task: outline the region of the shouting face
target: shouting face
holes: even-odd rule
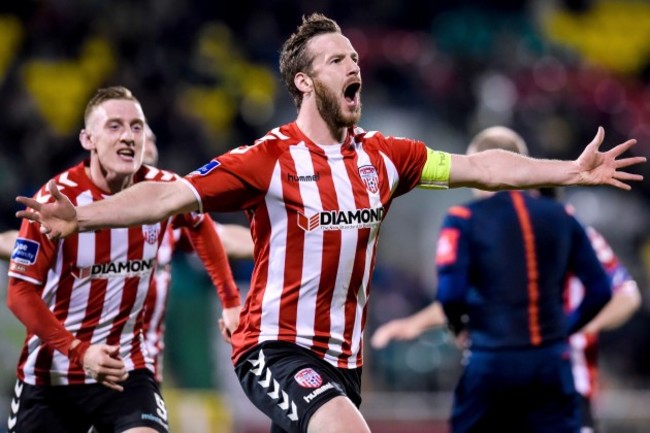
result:
[[[314,93],[316,97],[316,104],[319,112],[330,128],[336,129],[355,125],[359,121],[361,114],[361,101],[360,97],[361,85],[360,69],[358,63],[358,56],[347,37],[337,33],[328,33],[316,37],[309,42],[309,49],[313,56],[311,67],[309,74],[313,82]]]

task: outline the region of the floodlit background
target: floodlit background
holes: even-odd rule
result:
[[[303,14],[320,11],[337,20],[360,54],[363,81],[364,129],[423,139],[431,148],[462,153],[471,136],[483,127],[502,124],[521,132],[536,157],[574,159],[592,138],[598,125],[606,127],[605,149],[632,137],[640,140],[633,153],[650,155],[650,2],[626,0],[485,1],[293,0],[224,2],[205,0],[25,0],[0,4],[0,231],[17,227],[15,195],[30,195],[52,176],[85,157],[77,138],[86,102],[98,87],[119,84],[129,87],[140,100],[160,147],[160,166],[184,174],[233,147],[250,143],[273,127],[293,120],[296,112],[276,70],[281,43],[297,27]],[[173,292],[170,302],[164,391],[176,432],[268,432],[268,421],[253,408],[239,390],[229,360],[229,349],[219,339],[215,321],[219,307],[205,273],[192,255],[175,259]],[[601,337],[601,391],[596,409],[606,433],[646,432],[650,421],[650,321],[648,280],[650,276],[650,182],[646,180],[627,193],[609,188],[569,188],[564,194],[584,222],[596,226],[609,240],[642,288],[644,306],[627,325]],[[379,352],[366,347],[363,410],[375,432],[445,432],[451,392],[460,372],[461,357],[444,330],[433,330],[415,342],[398,342]],[[435,294],[434,253],[438,227],[447,207],[472,198],[467,189],[442,192],[415,191],[396,201],[384,224],[368,319],[368,332],[387,320],[412,313],[428,304]],[[5,418],[15,377],[14,370],[25,331],[2,303],[0,312],[0,419]],[[231,263],[244,293],[252,266],[248,260]],[[247,223],[242,214],[214,214],[220,222]],[[634,170],[650,179],[649,165]],[[6,297],[6,278],[0,278],[0,291]]]

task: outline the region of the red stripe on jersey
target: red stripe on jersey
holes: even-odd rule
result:
[[[287,226],[285,264],[284,269],[284,284],[280,301],[279,324],[280,335],[278,336],[281,341],[295,342],[298,302],[300,294],[300,283],[302,276],[305,232],[290,218],[291,212],[287,209],[287,216],[288,222]],[[279,160],[280,168],[280,175],[282,183],[282,193],[286,203],[293,203],[298,212],[304,213],[304,208],[300,194],[299,182],[285,182],[286,177],[296,173],[296,168],[290,152],[285,152]],[[293,282],[295,285],[287,285],[287,282]]]
[[[541,335],[539,319],[539,276],[537,262],[535,243],[535,238],[529,213],[526,207],[523,194],[515,191],[510,193],[519,220],[523,238],[525,251],[528,283],[529,307],[528,305],[530,341],[532,345],[537,345],[541,344]]]
[[[312,349],[322,357],[328,351],[331,334],[331,317],[330,312],[337,274],[328,270],[337,269],[341,247],[341,232],[337,230],[323,232],[323,247],[327,246],[327,250],[323,250],[318,294],[316,300],[314,323],[314,333]],[[334,184],[331,175],[331,170],[323,150],[311,145],[309,150],[314,149],[311,158],[315,173],[321,173],[321,180],[317,185],[322,205],[324,210],[334,210],[340,207]]]
[[[102,313],[104,301],[107,289],[107,279],[93,279],[90,283],[89,296],[84,318],[82,322],[81,329],[77,332],[76,337],[81,340],[90,342],[94,331],[100,319]],[[100,230],[95,233],[95,259],[94,263],[107,263],[111,261],[110,248],[110,242],[111,236],[110,230]],[[71,384],[83,384],[85,376],[84,371],[79,367],[71,365],[68,374],[68,379]],[[79,238],[76,236],[68,238],[74,240],[74,244],[64,245],[69,251],[65,256],[74,257],[75,263],[79,246],[78,245]]]
[[[271,234],[270,219],[266,205],[263,201],[254,211],[249,211],[250,224],[252,237],[256,247],[254,260],[255,264],[251,277],[251,281],[256,283],[256,286],[264,287],[268,284],[269,262],[270,236]],[[250,330],[250,332],[240,332],[232,334],[232,341],[233,351],[241,347],[252,347],[257,343],[261,327],[261,314],[263,302],[264,291],[260,290],[255,290],[251,285],[251,289],[248,294],[240,315],[240,328]],[[240,354],[234,353],[235,359]],[[261,249],[256,245],[262,245]]]
[[[342,351],[339,357],[339,367],[347,368],[347,360],[352,354],[352,347],[354,326],[356,317],[356,311],[358,304],[358,290],[363,287],[363,279],[367,258],[366,253],[371,229],[367,228],[357,229],[358,236],[356,252],[354,260],[353,270],[351,276],[345,309],[345,326],[344,341],[342,345]],[[370,203],[368,193],[365,183],[361,181],[358,168],[358,154],[354,153],[354,158],[345,158],[345,165],[347,173],[352,185],[356,209],[370,208]],[[372,161],[375,167],[383,167],[383,161]],[[370,268],[371,272],[374,266],[374,258]]]
[[[107,344],[112,345],[119,345],[121,336],[125,325],[128,320],[134,305],[137,299],[140,277],[127,277],[124,281],[124,286],[122,292],[122,298],[118,313],[114,320],[111,330],[107,339]],[[138,226],[128,230],[128,248],[127,257],[128,261],[142,259],[144,238],[142,227]],[[145,363],[141,352],[140,341],[140,334],[136,333],[132,340],[131,354],[135,366],[141,366]],[[164,233],[160,233],[158,244]],[[152,284],[149,279],[149,286]]]

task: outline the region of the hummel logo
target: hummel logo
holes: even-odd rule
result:
[[[7,422],[8,427],[8,431],[9,429],[10,433],[15,426],[17,421],[17,417],[13,416],[12,416],[8,418],[8,424]]]
[[[290,400],[288,394],[283,390],[281,390],[280,385],[272,376],[270,369],[266,369],[266,373],[263,379],[261,378],[265,367],[265,357],[263,351],[260,350],[258,359],[252,360],[247,360],[255,367],[249,371],[259,377],[258,384],[267,390],[273,384],[273,389],[266,393],[274,400],[279,400],[278,405],[283,411],[288,411],[287,415],[290,420],[294,421],[298,421],[298,416],[296,404]]]
[[[23,389],[23,384],[21,381],[17,381],[14,389],[15,395],[18,399],[20,397]]]
[[[13,398],[11,402],[11,412],[15,415],[18,411],[20,404],[20,402],[14,398]]]
[[[320,173],[316,173],[312,175],[298,175],[290,174],[291,173],[287,174],[287,180],[290,182],[318,182],[320,179]]]

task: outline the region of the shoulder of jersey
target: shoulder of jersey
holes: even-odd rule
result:
[[[181,177],[177,174],[170,171],[147,165],[143,165],[142,168],[144,172],[143,176],[143,180],[150,181],[155,181],[168,182],[175,181]]]
[[[83,165],[80,164],[69,169],[57,175],[52,178],[55,182],[60,192],[68,197],[72,197],[79,191],[84,188],[87,178],[83,169]],[[47,187],[48,182],[39,189],[34,198],[41,203],[45,203],[49,201],[51,197]]]

